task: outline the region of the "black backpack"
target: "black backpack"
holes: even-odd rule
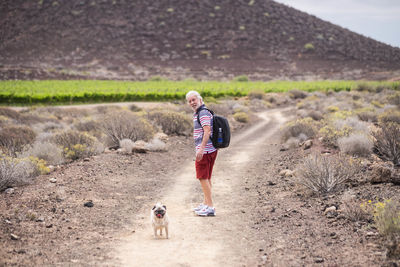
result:
[[[213,130],[211,138],[213,146],[216,148],[225,148],[229,146],[231,133],[230,135],[230,129],[228,121],[225,117],[217,115],[215,115],[213,111],[207,108],[203,107],[201,107],[197,112],[197,120],[200,125],[201,125],[199,117],[199,112],[204,109],[209,111],[213,116]]]

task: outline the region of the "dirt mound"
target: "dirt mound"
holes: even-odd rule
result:
[[[361,77],[364,71],[400,70],[400,49],[378,42],[273,1],[245,1],[221,0],[187,1],[177,0],[149,2],[142,0],[131,1],[123,0],[42,1],[6,0],[0,4],[0,61],[0,79],[50,77],[73,78],[79,77],[144,79],[152,75],[163,75],[174,78],[191,77],[224,77],[243,74],[262,79],[283,78],[317,74],[322,77],[343,76],[346,71],[347,78]]]

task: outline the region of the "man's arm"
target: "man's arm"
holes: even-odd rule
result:
[[[207,125],[203,127],[203,132],[204,130],[202,142],[199,149],[196,154],[196,161],[200,161],[202,159],[205,147],[208,142],[209,139],[211,134],[211,127],[208,125]]]

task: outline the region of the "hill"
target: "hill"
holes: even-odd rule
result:
[[[51,0],[4,0],[0,5],[0,79],[63,78],[145,79],[155,74],[176,79],[191,77],[196,78],[221,78],[244,74],[254,79],[341,78],[385,78],[400,70],[400,49],[373,40],[274,1],[246,0],[211,0],[193,1],[175,0],[150,2],[143,0],[89,0],[73,1]]]

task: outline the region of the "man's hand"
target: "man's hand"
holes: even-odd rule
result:
[[[196,153],[196,161],[198,161],[198,162],[202,160],[204,151],[205,150],[200,148]]]

